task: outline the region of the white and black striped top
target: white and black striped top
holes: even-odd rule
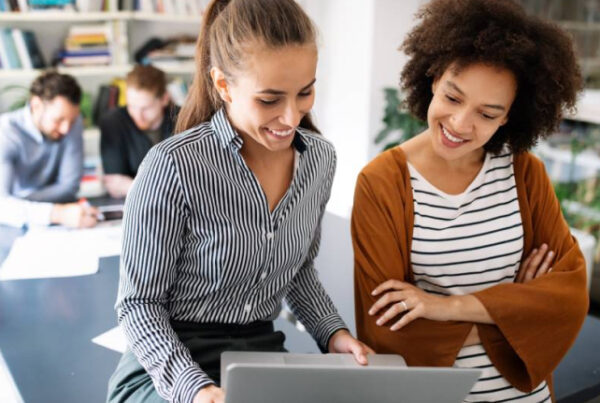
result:
[[[513,282],[521,261],[523,249],[523,231],[514,175],[512,154],[505,150],[499,155],[487,154],[481,171],[463,193],[456,195],[446,194],[432,185],[409,163],[414,202],[414,226],[411,253],[411,262],[416,284],[428,292],[444,295],[460,295],[469,294],[497,284]],[[550,401],[550,393],[545,381],[529,394],[520,392],[509,384],[495,368],[481,344],[462,348],[455,363],[455,367],[480,368],[484,372],[465,400],[469,402],[540,402]]]
[[[119,292],[116,305],[119,321],[127,337],[129,347],[150,375],[160,396],[168,400],[189,402],[199,389],[211,381],[192,359],[189,352],[177,338],[170,325],[170,320],[210,323],[244,324],[277,318],[284,297],[295,314],[323,349],[333,332],[346,327],[318,279],[313,263],[319,249],[321,221],[330,193],[336,162],[334,147],[321,136],[299,129],[294,140],[297,161],[293,179],[287,192],[272,213],[260,185],[240,154],[241,142],[222,109],[208,122],[168,139],[151,149],[140,168],[126,202]]]

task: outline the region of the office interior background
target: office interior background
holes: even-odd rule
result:
[[[99,131],[96,126],[97,119],[107,108],[124,104],[122,79],[136,61],[151,63],[164,70],[170,79],[169,91],[176,103],[182,104],[194,71],[194,42],[200,29],[201,13],[208,0],[135,1],[97,0],[0,0],[0,114],[22,105],[26,98],[28,86],[40,71],[40,56],[46,67],[55,66],[59,71],[71,74],[78,80],[85,93],[82,109],[85,116],[85,174],[80,196],[93,197],[104,193],[100,180],[102,171],[99,153]],[[400,141],[405,133],[395,127],[387,127],[383,120],[386,109],[394,94],[405,57],[398,49],[405,35],[413,27],[413,16],[426,0],[298,0],[315,22],[319,30],[319,57],[314,114],[317,125],[336,148],[338,156],[337,172],[326,218],[320,261],[323,280],[345,319],[353,328],[352,265],[349,223],[355,181],[359,170],[393,140]],[[587,263],[592,315],[600,316],[600,64],[600,0],[520,0],[529,12],[555,21],[573,34],[585,79],[585,86],[576,113],[567,115],[558,132],[536,146],[534,152],[542,158],[552,179],[564,213],[584,253]],[[105,35],[104,48],[95,57],[81,58],[65,49],[70,36],[81,32]],[[3,387],[11,378],[0,370],[0,402],[12,400],[11,387]],[[21,38],[32,38],[37,42],[38,52],[19,49]],[[316,351],[309,340],[291,338],[306,350]],[[383,141],[375,142],[377,135],[386,129],[389,133]]]

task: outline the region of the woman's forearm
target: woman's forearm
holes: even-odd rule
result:
[[[488,324],[494,324],[494,321],[483,304],[473,295],[457,295],[448,297],[449,320]]]

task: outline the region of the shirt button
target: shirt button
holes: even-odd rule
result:
[[[274,235],[273,232],[268,232],[266,235],[267,239],[269,240],[273,239]]]
[[[263,280],[267,277],[267,273],[265,272],[264,271],[261,275],[261,279],[263,279]]]
[[[252,307],[251,304],[246,304],[244,307],[244,311],[247,313],[251,311]]]

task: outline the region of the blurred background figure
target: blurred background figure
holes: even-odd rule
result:
[[[128,74],[126,78],[127,88],[126,92],[127,106],[113,109],[104,116],[100,122],[102,163],[105,175],[103,182],[106,189],[111,197],[120,198],[125,197],[144,157],[152,146],[172,135],[178,108],[172,104],[167,89],[167,80],[163,71],[151,66],[136,65]]]
[[[90,227],[95,225],[97,210],[84,203],[74,203],[83,172],[83,125],[79,107],[81,96],[81,89],[73,77],[52,71],[39,75],[30,86],[30,98],[25,106],[17,110],[0,115],[0,223],[18,227],[28,224],[46,225],[53,224],[60,224],[72,227]]]

